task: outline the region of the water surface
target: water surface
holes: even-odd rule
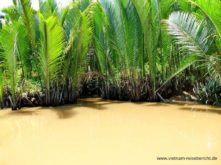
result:
[[[8,110],[4,111],[0,111],[0,165],[101,165],[190,165],[221,165],[221,109],[208,106],[189,104],[174,104],[148,103],[131,103],[104,101],[100,99],[83,99],[77,105],[54,108],[28,108],[15,112]],[[214,156],[219,159],[215,161],[168,161],[157,160],[157,157],[172,157],[203,156]]]

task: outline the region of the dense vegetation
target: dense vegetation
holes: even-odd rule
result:
[[[39,0],[39,11],[33,9],[30,0],[13,0],[14,5],[4,9],[0,25],[0,101],[3,107],[11,106],[13,110],[23,106],[45,105],[51,106],[74,103],[81,94],[86,95],[94,92],[104,98],[133,101],[160,101],[184,91],[193,92],[200,101],[213,104],[220,102],[221,84],[221,4],[221,0],[102,0],[98,1],[86,0],[75,1],[66,8],[59,8],[55,0]]]

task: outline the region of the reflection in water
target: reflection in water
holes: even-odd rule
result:
[[[100,99],[83,99],[77,105],[52,108],[30,108],[15,112],[9,111],[0,111],[0,165],[74,165],[148,165],[166,165],[184,165],[188,164],[197,165],[221,165],[221,144],[220,140],[221,136],[221,109],[202,105],[184,104],[129,103],[119,102],[103,101]],[[218,157],[218,161],[157,161],[156,156],[214,156]]]

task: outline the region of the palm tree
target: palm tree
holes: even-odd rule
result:
[[[22,15],[21,16],[23,20],[24,24],[26,27],[27,33],[29,38],[30,50],[30,55],[29,59],[30,65],[29,78],[31,75],[33,70],[35,54],[36,50],[36,41],[35,20],[35,15],[31,5],[31,1],[29,0],[20,0],[19,3],[21,7],[22,11]]]
[[[96,4],[93,10],[93,25],[92,25],[94,33],[94,45],[100,69],[102,73],[106,78],[107,82],[105,85],[110,86],[114,85],[118,88],[118,92],[121,92],[121,82],[123,81],[122,77],[128,77],[132,81],[131,83],[135,84],[136,79],[144,76],[144,62],[143,39],[142,28],[138,13],[132,1],[128,1],[125,3],[122,1],[101,1],[101,4],[99,3]],[[109,91],[105,91],[110,95]],[[106,90],[111,90],[107,87]]]
[[[31,80],[41,84],[42,98],[44,98],[46,105],[57,105],[65,103],[73,103],[76,99],[80,86],[80,79],[87,69],[87,66],[93,63],[96,70],[103,76],[104,80],[103,87],[104,91],[103,96],[107,98],[121,99],[135,101],[146,100],[158,100],[161,96],[164,90],[168,88],[175,79],[177,81],[185,75],[183,71],[188,69],[190,77],[193,68],[216,79],[221,83],[221,56],[221,4],[220,0],[140,0],[115,0],[111,1],[103,0],[98,1],[86,0],[73,1],[67,8],[61,8],[57,5],[56,0],[39,0],[39,10],[35,11],[32,7],[31,0],[13,0],[13,6],[3,9],[5,16],[4,24],[0,28],[0,98],[2,98],[3,91],[8,87],[8,94],[11,101],[12,108],[16,109],[24,86],[24,82]],[[94,52],[95,58],[87,58],[92,49]]]
[[[0,40],[1,46],[3,50],[0,55],[2,59],[1,70],[1,74],[0,78],[1,82],[1,95],[3,91],[2,88],[5,77],[9,80],[8,83],[11,93],[10,91],[9,97],[13,111],[14,110],[17,108],[16,89],[18,81],[17,69],[18,65],[17,63],[18,51],[18,46],[17,48],[18,40],[18,34],[15,27],[14,26],[6,25],[1,31]]]
[[[221,6],[221,2],[218,0],[213,1],[205,0],[190,0],[189,4],[197,7],[198,11],[194,12],[176,12],[171,14],[166,22],[168,29],[169,34],[173,37],[175,42],[179,47],[180,52],[186,55],[183,61],[176,71],[171,77],[176,75],[185,69],[190,65],[198,61],[202,61],[209,71],[211,75],[221,82],[220,75],[221,75],[220,64],[220,59],[219,54],[220,56],[221,22],[218,16],[221,16],[220,12]],[[201,13],[200,17],[195,15]]]
[[[85,12],[80,10],[80,4],[78,3],[74,3],[72,8],[69,9],[66,15],[63,25],[65,33],[65,37],[67,42],[65,47],[62,64],[63,62],[62,69],[63,78],[64,82],[63,83],[65,87],[64,92],[65,100],[68,102],[73,102],[76,96],[79,85],[80,76],[86,71],[87,58],[87,54],[91,38],[91,27],[89,26],[89,22],[88,17],[87,17]]]
[[[46,101],[46,105],[50,105],[51,101],[50,88],[52,84],[53,86],[53,81],[57,81],[59,70],[60,72],[61,57],[64,45],[64,34],[62,26],[58,23],[58,19],[56,17],[52,16],[46,19],[45,19],[43,15],[39,14],[40,22],[39,24],[40,28],[40,51],[39,58],[41,71],[41,75],[43,82],[45,86]]]

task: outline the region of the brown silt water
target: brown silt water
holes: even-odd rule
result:
[[[214,107],[195,104],[173,104],[151,103],[135,103],[106,101],[96,98],[91,99],[82,99],[75,105],[53,108],[27,108],[13,112],[9,110],[0,111],[0,165],[190,165],[221,165],[221,108]]]

